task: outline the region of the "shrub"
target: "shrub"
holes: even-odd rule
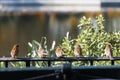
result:
[[[104,25],[103,25],[105,20],[104,19],[102,15],[100,15],[96,17],[94,22],[91,18],[86,18],[84,15],[80,20],[80,25],[79,23],[78,27],[80,31],[80,32],[77,37],[76,39],[71,39],[68,37],[64,37],[61,44],[62,44],[62,46],[69,55],[68,56],[72,55],[73,57],[73,47],[75,43],[76,43],[80,44],[82,48],[83,54],[86,57],[91,56],[95,57],[96,55],[97,57],[102,56],[104,55],[104,51],[105,45],[109,43],[112,47],[114,54],[114,56],[119,56],[120,54],[119,55],[120,51],[120,32],[114,32],[110,33],[105,31],[104,29]],[[96,24],[93,24],[94,23]]]
[[[75,47],[73,47],[75,43],[77,43],[81,45],[84,58],[85,57],[103,57],[105,55],[104,53],[105,45],[107,44],[109,44],[113,47],[112,48],[114,54],[112,55],[116,56],[120,56],[120,31],[118,32],[114,32],[110,33],[105,31],[104,26],[105,28],[104,23],[105,20],[104,17],[101,15],[97,16],[96,17],[94,20],[90,18],[86,18],[84,15],[80,20],[80,24],[79,22],[78,28],[80,32],[77,37],[76,39],[71,39],[69,35],[69,32],[67,32],[66,36],[62,38],[62,39],[61,43],[60,43],[63,49],[67,55],[67,57],[72,57],[74,56],[73,49]],[[43,44],[45,45],[42,45],[46,50],[47,48],[46,41],[45,41],[42,43],[42,41],[40,43],[34,40],[33,41],[32,43],[29,43],[30,48],[29,51],[30,49],[29,57],[36,57],[36,50],[39,49],[37,48],[42,46],[40,45]],[[55,41],[53,41],[54,43],[52,46],[54,48],[48,49],[49,54],[50,53],[49,57],[53,56],[50,54],[54,54],[55,51]],[[103,62],[102,61],[99,65],[103,65],[108,64],[110,63]],[[95,65],[98,65],[98,64],[96,61]]]

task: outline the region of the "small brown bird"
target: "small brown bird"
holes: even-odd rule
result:
[[[65,55],[64,51],[63,50],[59,44],[57,47],[56,45],[56,48],[55,53],[57,57],[64,57]]]
[[[113,60],[113,54],[111,46],[108,44],[107,44],[105,48],[105,53],[106,57],[110,59],[111,60]]]
[[[11,57],[14,58],[18,56],[19,52],[19,45],[17,44],[15,44],[12,49],[11,52]]]
[[[48,55],[47,50],[46,52],[43,48],[39,48],[38,51],[38,55],[40,58],[44,58]]]
[[[74,49],[74,53],[75,57],[81,57],[82,55],[82,49],[80,45],[79,44],[75,44]]]

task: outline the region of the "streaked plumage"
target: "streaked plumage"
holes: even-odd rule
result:
[[[41,49],[38,49],[38,56],[42,58],[44,58],[48,55],[47,50],[46,52],[43,48],[39,48]]]
[[[105,48],[105,53],[106,57],[107,57],[111,60],[113,60],[113,54],[111,46],[108,44],[107,44]]]
[[[74,53],[75,57],[81,57],[82,55],[82,50],[80,45],[79,44],[75,44],[74,49]]]
[[[56,48],[55,53],[57,57],[64,57],[65,55],[64,51],[63,50],[59,44]]]
[[[11,57],[14,58],[18,56],[19,52],[19,45],[17,44],[15,44],[12,49],[10,55],[11,53]]]

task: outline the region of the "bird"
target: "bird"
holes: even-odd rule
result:
[[[18,44],[14,44],[10,54],[11,54],[11,57],[14,58],[18,56],[19,52],[19,45]]]
[[[46,50],[45,52],[45,49],[41,48],[39,48],[37,52],[38,52],[38,56],[41,58],[45,58],[48,54]]]
[[[105,50],[104,50],[106,57],[110,59],[111,60],[113,60],[113,54],[112,49],[110,45],[111,44],[106,44]]]
[[[74,53],[75,57],[81,57],[82,55],[82,49],[80,45],[79,44],[75,44],[74,49]]]
[[[56,45],[55,52],[56,56],[60,58],[65,56],[65,53],[59,44],[57,47]]]

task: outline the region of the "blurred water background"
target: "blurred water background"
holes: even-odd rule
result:
[[[28,42],[30,42],[33,40],[35,40],[40,41],[43,36],[47,37],[47,41],[48,47],[49,48],[52,43],[53,40],[57,41],[57,43],[59,42],[61,38],[65,36],[67,31],[71,32],[70,33],[71,38],[76,38],[79,33],[77,26],[79,23],[80,18],[83,16],[90,17],[94,20],[95,16],[100,15],[98,14],[103,14],[103,15],[105,19],[105,30],[109,32],[118,31],[120,30],[120,6],[118,5],[120,2],[120,0],[112,1],[113,0],[108,0],[108,3],[103,0],[93,0],[89,1],[85,0],[73,0],[75,1],[69,0],[70,1],[64,0],[65,1],[59,0],[1,0],[0,3],[0,57],[5,56],[9,56],[13,44],[18,43],[20,46],[20,56],[24,56],[27,55],[28,51]]]

